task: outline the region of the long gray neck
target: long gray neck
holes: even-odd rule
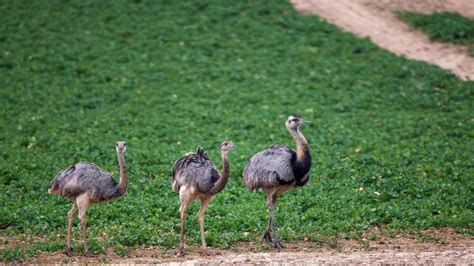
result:
[[[223,167],[220,174],[221,175],[212,188],[210,192],[212,194],[216,194],[223,190],[226,185],[228,181],[230,170],[230,168],[227,156],[227,151],[221,151],[221,154]]]
[[[294,139],[296,143],[296,145],[297,161],[302,162],[306,160],[309,155],[310,157],[309,149],[309,145],[303,134],[300,132],[298,128],[293,128],[295,129],[289,129],[290,132]]]
[[[127,167],[125,162],[124,153],[122,152],[117,152],[117,156],[120,170],[120,180],[118,186],[118,191],[120,195],[121,196],[127,193],[128,185],[128,172]]]

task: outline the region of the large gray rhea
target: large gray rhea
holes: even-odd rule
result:
[[[181,216],[180,253],[184,255],[186,210],[189,205],[194,199],[201,199],[201,205],[198,214],[202,247],[202,253],[207,254],[204,232],[204,216],[207,206],[215,195],[224,189],[229,177],[229,163],[227,155],[230,149],[234,148],[233,141],[224,141],[220,146],[221,157],[222,161],[222,171],[220,172],[216,169],[215,165],[211,162],[203,149],[200,146],[195,153],[185,155],[176,161],[173,166],[173,172],[172,187],[173,191],[179,193],[181,206],[180,211]]]
[[[253,191],[261,188],[266,195],[267,206],[269,213],[269,217],[268,224],[263,236],[264,241],[278,249],[284,247],[276,237],[272,241],[271,232],[276,233],[276,228],[274,218],[274,208],[277,198],[284,192],[293,187],[303,186],[308,182],[311,165],[311,157],[309,145],[307,141],[299,129],[300,126],[306,122],[303,118],[297,115],[288,116],[286,123],[286,127],[293,137],[296,143],[296,151],[284,145],[273,145],[255,154],[248,162],[243,172],[244,182],[248,189]]]
[[[128,181],[128,173],[124,156],[126,149],[126,144],[123,140],[116,143],[116,149],[120,173],[120,179],[119,184],[115,181],[111,174],[95,165],[91,163],[83,162],[72,165],[60,172],[52,181],[48,193],[64,196],[73,203],[73,207],[67,214],[67,230],[66,254],[70,256],[74,255],[71,248],[72,228],[73,219],[78,212],[79,213],[80,225],[83,232],[83,240],[84,254],[88,256],[92,255],[89,251],[87,240],[86,213],[89,205],[105,202],[122,196],[127,193]]]

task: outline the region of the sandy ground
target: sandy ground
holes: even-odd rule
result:
[[[368,37],[376,44],[398,55],[403,55],[408,58],[425,61],[434,64],[451,71],[460,78],[464,80],[474,80],[474,57],[469,56],[467,47],[444,43],[431,42],[425,34],[420,31],[412,29],[405,23],[397,18],[393,12],[397,10],[409,10],[427,13],[442,11],[457,12],[467,17],[474,18],[474,0],[468,0],[291,0],[296,9],[302,12],[319,14],[319,16],[336,25],[343,30],[352,32],[361,37]]]
[[[372,230],[364,235],[358,241],[342,236],[327,241],[323,244],[317,242],[305,241],[286,244],[286,248],[280,251],[252,242],[235,244],[230,249],[214,248],[209,249],[210,255],[202,256],[198,246],[187,247],[188,255],[179,257],[177,249],[162,249],[155,247],[146,247],[133,250],[126,256],[118,256],[110,250],[105,254],[90,258],[82,256],[68,257],[61,252],[51,253],[42,253],[26,262],[43,264],[58,263],[101,263],[128,264],[145,263],[179,265],[208,264],[274,264],[303,263],[310,264],[321,263],[339,264],[343,263],[358,264],[392,263],[401,264],[446,264],[450,263],[461,264],[469,264],[474,262],[474,236],[456,234],[453,230],[446,228],[426,231],[414,235],[400,233],[394,237],[390,237],[383,234],[378,230]]]
[[[216,264],[245,264],[249,265],[258,264],[387,264],[391,263],[402,264],[412,263],[421,264],[468,264],[474,262],[474,253],[466,251],[448,251],[426,252],[407,252],[384,251],[380,252],[354,252],[350,253],[332,252],[291,252],[269,253],[239,254],[233,254],[206,259],[197,259],[180,262],[163,262],[163,264],[172,265]],[[128,260],[124,263],[156,263],[156,261],[151,260]]]

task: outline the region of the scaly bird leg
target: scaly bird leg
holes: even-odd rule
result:
[[[185,255],[185,231],[186,215],[186,211],[189,204],[194,198],[193,197],[193,190],[185,186],[184,186],[180,188],[179,194],[181,206],[180,208],[181,220],[181,232],[180,239],[181,239],[179,248],[181,256]]]
[[[200,226],[200,233],[202,245],[201,248],[202,255],[209,255],[207,254],[205,238],[204,226],[205,212],[210,201],[210,198],[206,198],[201,200],[201,205],[198,214],[198,218]]]
[[[71,248],[72,230],[72,226],[74,218],[78,210],[76,203],[74,201],[73,206],[67,215],[67,227],[68,225],[67,231],[67,235],[66,248],[65,252],[67,256],[73,256],[73,253]]]
[[[263,237],[263,241],[268,244],[272,244],[273,242],[271,236],[272,227],[273,221],[273,208],[274,206],[271,199],[273,194],[273,192],[267,192],[267,197],[266,195],[267,202],[267,206],[269,214],[269,218],[267,228],[264,233]]]
[[[83,241],[84,255],[89,257],[94,256],[89,250],[89,248],[87,242],[87,221],[86,214],[90,203],[89,200],[87,193],[85,193],[77,198],[76,201],[77,206],[79,210],[79,214],[80,224],[82,230],[83,236]]]
[[[275,235],[277,234],[277,230],[276,228],[274,219],[273,214],[273,209],[276,203],[277,197],[278,199],[278,194],[274,193],[276,194],[273,194],[271,204],[272,207],[271,222],[272,229]],[[281,243],[279,239],[276,236],[273,243],[274,247],[278,249],[285,248]]]
[[[272,240],[270,232],[277,234],[277,230],[275,225],[274,214],[274,207],[276,203],[278,196],[276,193],[271,193],[271,192],[267,194],[267,205],[269,213],[269,219],[267,228],[264,234],[263,239],[266,243],[272,245],[276,248],[279,249],[284,248],[284,247],[280,242],[278,238],[276,237]]]
[[[179,246],[180,251],[180,255],[184,255],[185,253],[184,247],[185,243],[185,231],[186,213],[187,205],[183,205],[183,203],[180,208],[181,222],[180,242],[180,248]]]

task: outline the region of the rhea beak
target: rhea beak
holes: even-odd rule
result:
[[[303,123],[310,123],[310,121],[306,120],[303,119]]]

